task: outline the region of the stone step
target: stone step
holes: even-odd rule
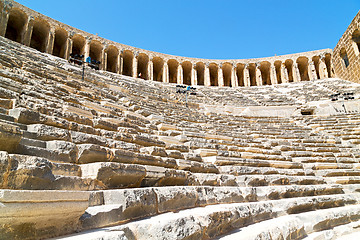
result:
[[[350,223],[356,219],[359,219],[360,211],[359,205],[352,205],[348,206],[313,211],[291,215],[287,215],[253,224],[247,227],[244,227],[225,236],[217,238],[219,240],[242,239],[255,239],[261,236],[265,236],[270,239],[304,239],[307,235],[317,231],[321,231]],[[350,237],[345,239],[351,239]]]
[[[310,240],[327,239],[347,240],[354,239],[360,239],[360,233],[358,229],[360,228],[360,221],[356,221],[341,225],[335,227],[331,229],[327,229],[322,231],[312,233],[307,235],[308,236],[302,239],[306,240]]]

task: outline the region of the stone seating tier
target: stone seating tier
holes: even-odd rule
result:
[[[297,238],[323,236],[328,231],[339,236],[347,234],[339,228],[356,230],[358,218],[358,193],[360,188],[358,114],[350,113],[331,116],[309,116],[265,117],[201,111],[204,105],[247,107],[252,106],[293,106],[301,108],[310,101],[323,100],[338,90],[360,92],[358,85],[340,79],[331,79],[257,87],[221,88],[199,87],[197,96],[189,96],[187,108],[182,97],[175,93],[175,85],[138,79],[86,68],[83,81],[81,67],[70,64],[66,61],[21,45],[0,37],[0,180],[1,236],[17,239],[33,239],[55,237],[70,239],[93,239],[111,237],[123,239],[199,239],[240,237],[244,239],[259,236]],[[80,232],[72,236],[62,236],[76,231]],[[48,214],[57,209],[57,216]],[[57,225],[59,220],[70,224]],[[24,215],[19,214],[16,209],[24,210]]]

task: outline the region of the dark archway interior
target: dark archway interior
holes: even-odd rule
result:
[[[66,30],[62,29],[57,29],[55,32],[54,44],[53,49],[53,55],[58,57],[65,58],[66,48],[66,43],[68,35]]]
[[[238,86],[245,86],[244,76],[244,72],[245,66],[244,64],[237,64],[236,70],[236,74],[238,82]]]
[[[106,50],[107,55],[106,64],[106,71],[107,71],[115,73],[117,72],[118,58],[119,51],[118,50],[115,46],[109,46]]]
[[[293,61],[290,59],[289,59],[285,61],[285,67],[288,75],[289,81],[290,82],[294,82],[293,73]]]
[[[13,41],[15,41],[19,43],[22,43],[25,30],[26,21],[27,17],[26,14],[19,10],[14,9],[10,11],[5,34],[5,37]]]
[[[152,60],[153,64],[153,79],[156,81],[162,82],[163,80],[163,69],[164,63],[163,59],[158,57],[154,57]]]
[[[278,84],[281,84],[283,81],[281,77],[281,63],[282,65],[281,61],[275,61],[274,63],[276,75],[276,79]]]
[[[179,65],[177,61],[173,59],[171,59],[168,61],[169,77],[169,82],[172,83],[177,83],[177,77],[178,65]]]
[[[145,54],[141,53],[143,54],[139,54],[137,58],[138,62],[137,67],[137,77],[140,78],[147,80],[148,80],[148,69],[149,57]]]
[[[183,83],[187,85],[191,85],[191,78],[192,66],[191,62],[187,61],[186,61],[182,63],[183,73]]]
[[[232,65],[229,63],[224,63],[222,67],[223,74],[224,86],[228,86],[230,87],[232,86],[231,79],[232,69]]]
[[[259,68],[261,73],[262,79],[262,85],[271,85],[270,72],[270,63],[266,61],[265,62],[261,62],[260,66]]]
[[[250,86],[255,86],[257,85],[256,80],[256,67],[254,63],[250,63],[248,67],[250,80]]]
[[[320,65],[319,67],[320,63],[320,57],[318,56],[314,56],[312,59],[313,62],[315,67],[316,73],[317,80],[318,79],[320,79]]]
[[[210,63],[209,65],[210,81],[210,86],[218,86],[218,65],[214,63]]]
[[[301,81],[309,81],[310,79],[309,80],[308,67],[308,58],[306,57],[299,57],[297,60],[298,67],[300,74]]]
[[[122,74],[128,76],[132,76],[132,74],[133,60],[134,56],[132,52],[128,50],[125,50],[123,53],[123,69]]]
[[[33,27],[30,44],[31,45],[29,46],[42,52],[46,52],[46,50],[49,34],[50,27],[48,23],[43,21],[35,21]]]
[[[196,64],[196,68],[197,80],[197,85],[204,85],[204,78],[205,64],[201,62],[200,62]]]

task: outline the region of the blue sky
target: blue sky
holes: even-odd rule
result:
[[[360,0],[232,0],[105,0],[18,0],[18,2],[32,9],[64,23],[80,29],[120,43],[153,51],[181,56],[214,59],[237,59],[266,57],[334,47],[360,8]]]

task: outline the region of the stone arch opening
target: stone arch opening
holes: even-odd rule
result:
[[[126,50],[122,53],[123,57],[123,69],[122,74],[128,76],[132,76],[133,69],[133,61],[134,55],[130,50]]]
[[[100,62],[102,59],[102,52],[103,46],[100,42],[96,40],[92,40],[90,44],[89,55],[92,61],[95,60]]]
[[[289,82],[294,82],[293,71],[293,60],[289,59],[288,58],[285,62],[285,66],[288,76]]]
[[[154,57],[152,60],[153,64],[153,78],[155,81],[159,81],[162,82],[163,80],[163,72],[164,60],[162,58],[158,57]]]
[[[192,63],[188,61],[186,61],[181,64],[183,69],[183,83],[187,85],[191,85],[191,81],[192,67]]]
[[[333,68],[331,66],[331,55],[330,53],[326,53],[325,56],[325,63],[327,70],[328,74],[328,78],[330,78],[335,74]],[[349,61],[348,59],[348,63],[349,65]]]
[[[48,41],[49,36],[50,26],[48,22],[44,20],[39,19],[34,21],[32,33],[30,43],[30,47],[31,47],[41,52],[46,52],[46,49]]]
[[[257,86],[256,79],[256,65],[254,63],[250,63],[248,66],[249,75],[250,81],[250,86]]]
[[[52,54],[55,56],[63,58],[65,58],[66,52],[68,34],[67,31],[61,28],[59,28],[55,30],[55,34],[54,41],[53,50]]]
[[[282,62],[280,61],[275,61],[274,64],[276,76],[277,83],[280,84],[284,81],[283,80],[281,77],[281,68]]]
[[[169,82],[172,83],[177,83],[177,75],[179,63],[175,60],[174,59],[170,59],[168,62],[169,76]]]
[[[115,73],[117,72],[118,59],[119,51],[115,46],[111,45],[107,47],[106,52],[107,56],[106,63],[106,71],[112,72]]]
[[[300,75],[300,77],[301,81],[309,81],[308,66],[308,58],[306,57],[299,57],[297,60],[298,67]]]
[[[316,75],[317,79],[320,79],[320,58],[319,56],[315,56],[312,58],[312,62],[313,61],[316,72]]]
[[[232,68],[233,68],[232,64],[228,63],[224,63],[222,66],[223,76],[224,86],[227,86],[231,87],[232,85],[231,78],[232,72]]]
[[[264,61],[260,63],[260,67],[259,68],[261,73],[262,79],[262,85],[271,85],[270,73],[270,69],[271,65],[270,62]]]
[[[204,78],[205,64],[201,62],[199,62],[197,63],[195,69],[196,67],[197,81],[197,85],[204,85]]]
[[[218,65],[215,63],[210,63],[209,65],[210,81],[210,86],[218,86]]]
[[[349,62],[348,56],[346,51],[344,47],[342,48],[341,48],[340,52],[340,56],[343,61],[344,66],[347,67],[348,67],[350,63]],[[325,64],[326,62],[326,57],[325,59]],[[327,69],[329,72],[328,66]]]
[[[149,59],[148,55],[144,54],[145,53],[140,53],[137,57],[138,64],[137,65],[137,77],[146,80],[148,80],[148,67]]]
[[[10,11],[6,29],[5,36],[7,38],[13,41],[15,41],[19,43],[23,43],[24,34],[26,29],[25,28],[28,16],[21,10],[19,9],[11,9]]]
[[[78,34],[77,34],[72,37],[73,42],[72,49],[72,54],[84,55],[85,42],[85,38],[82,36]]]
[[[360,32],[357,28],[353,33],[352,35],[352,39],[354,43],[354,49],[357,56],[360,52]]]
[[[244,75],[244,73],[245,65],[240,63],[236,65],[236,74],[238,82],[238,86],[245,86]]]

